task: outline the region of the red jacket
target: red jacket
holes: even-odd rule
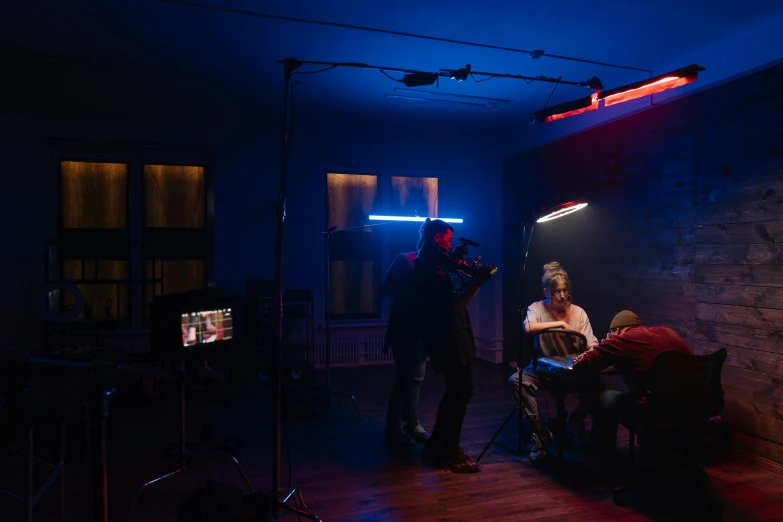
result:
[[[639,326],[633,327],[619,335],[615,335],[603,340],[591,350],[583,353],[576,357],[573,364],[574,371],[599,371],[609,366],[614,366],[632,392],[640,394],[647,390],[647,375],[656,356],[664,350],[674,350],[691,354],[690,350],[682,338],[670,328],[661,326],[649,327]]]

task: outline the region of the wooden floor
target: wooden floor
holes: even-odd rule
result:
[[[390,450],[383,442],[384,413],[393,375],[392,365],[333,369],[332,374],[334,389],[355,395],[365,419],[361,422],[350,400],[342,399],[320,415],[291,418],[285,422],[282,486],[301,488],[310,512],[329,522],[390,521],[424,521],[547,520],[589,521],[610,520],[635,521],[660,519],[660,500],[651,493],[629,494],[626,508],[613,505],[611,487],[600,479],[600,470],[587,458],[559,474],[550,468],[532,466],[527,459],[493,446],[482,460],[483,472],[466,477],[424,467],[420,462],[421,447]],[[109,511],[111,520],[126,520],[129,502],[142,483],[169,470],[165,454],[176,435],[177,420],[176,393],[165,392],[164,397],[139,403],[118,398],[111,415],[109,431]],[[724,498],[726,510],[723,520],[746,522],[780,520],[783,509],[783,477],[767,464],[738,453],[707,469],[716,490]],[[272,441],[269,394],[262,391],[220,402],[212,415],[218,436],[239,435],[245,442],[240,461],[255,490],[271,488]],[[242,480],[230,462],[196,459],[191,473],[154,484],[144,492],[131,520],[147,522],[174,521],[184,500],[206,479],[242,486]],[[513,407],[505,369],[480,363],[475,369],[476,394],[468,410],[462,445],[476,457]],[[82,431],[77,424],[70,432],[66,516],[56,516],[51,492],[36,511],[36,520],[93,521],[92,499]],[[428,371],[421,399],[421,419],[426,428],[431,427],[443,387],[441,378]],[[189,426],[194,439],[208,409],[200,393],[193,393],[189,403]],[[680,502],[677,512],[682,520],[699,520],[703,511],[700,506]],[[15,520],[9,503],[0,504],[2,522]],[[512,444],[517,430],[512,421],[501,437]],[[280,520],[296,520],[295,515],[284,514]],[[552,407],[551,400],[541,405]]]

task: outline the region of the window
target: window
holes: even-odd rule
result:
[[[209,241],[205,167],[200,165],[165,165],[134,160],[120,162],[63,160],[59,162],[60,180],[60,230],[54,255],[50,254],[49,278],[74,282],[84,297],[84,308],[75,321],[98,326],[142,326],[148,315],[148,307],[154,296],[204,287],[207,281],[207,269],[211,248]],[[68,292],[58,296],[61,313],[67,312],[76,302]],[[51,260],[58,262],[53,270]]]
[[[361,228],[334,234],[331,238],[330,262],[331,292],[331,311],[334,318],[348,319],[355,318],[379,318],[381,313],[380,284],[381,262],[381,248],[380,235],[371,228]],[[378,202],[378,178],[372,175],[327,174],[327,224],[341,229],[360,226],[365,224],[367,217]]]
[[[127,320],[129,316],[129,271],[130,251],[128,223],[128,165],[123,163],[61,161],[60,166],[61,200],[60,212],[61,234],[65,241],[65,248],[60,248],[60,278],[76,283],[83,296],[85,305],[76,320],[94,322],[117,321]],[[63,311],[75,306],[75,296],[66,292],[61,297],[59,305]]]
[[[62,228],[67,230],[80,229],[119,229],[128,230],[128,169],[125,163],[110,163],[61,161],[61,216]]]
[[[390,215],[411,216],[438,216],[438,178],[428,177],[413,177],[391,176],[390,200],[388,206]],[[390,239],[389,256],[389,263],[399,252],[409,252],[415,250],[421,223],[413,222],[390,225],[386,226],[386,231]]]
[[[144,227],[142,233],[143,243],[142,248],[145,270],[145,303],[146,309],[157,295],[176,293],[203,287],[205,282],[206,236],[206,197],[204,168],[199,166],[165,165],[147,165],[143,166]]]
[[[410,222],[400,222],[337,233],[331,237],[331,254],[330,265],[332,318],[337,319],[379,319],[382,315],[382,303],[380,288],[385,270],[397,253],[415,250],[420,223]],[[371,213],[417,216],[437,216],[438,178],[392,176],[384,179],[374,175],[328,173],[327,178],[327,226],[334,226],[338,229],[357,227],[367,224],[367,218]]]

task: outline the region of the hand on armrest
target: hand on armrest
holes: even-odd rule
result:
[[[526,320],[525,325],[525,329],[527,333],[532,334],[536,334],[546,330],[554,329],[558,329],[567,330],[571,331],[570,327],[567,323],[563,321],[542,322],[528,323]]]

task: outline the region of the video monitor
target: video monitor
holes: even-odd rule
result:
[[[150,313],[150,351],[152,356],[167,358],[173,356],[183,355],[188,352],[203,353],[217,353],[214,351],[223,351],[233,344],[235,336],[235,319],[239,314],[240,301],[228,297],[222,289],[208,288],[176,294],[169,294],[156,297],[151,304]]]
[[[203,310],[181,313],[182,348],[187,348],[203,344],[231,340],[234,334],[232,308],[226,307],[218,309]]]

